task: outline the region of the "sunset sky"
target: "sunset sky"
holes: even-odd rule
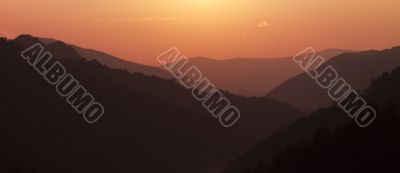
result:
[[[31,34],[35,36],[55,38],[84,47],[104,51],[125,59],[145,64],[156,65],[156,56],[171,47],[178,47],[187,57],[198,56],[203,56],[221,59],[241,57],[262,58],[273,58],[291,55],[309,46],[319,49],[336,48],[359,50],[368,49],[380,49],[400,45],[400,0],[244,0],[0,0],[0,34],[9,37],[14,37],[23,33]]]

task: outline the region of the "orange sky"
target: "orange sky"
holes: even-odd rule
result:
[[[22,33],[27,33],[38,36],[55,38],[84,47],[101,50],[123,58],[137,62],[156,65],[156,55],[173,46],[177,47],[186,55],[190,57],[199,55],[221,59],[240,57],[278,57],[291,55],[309,46],[319,49],[332,48],[355,49],[380,49],[400,45],[400,0],[248,0],[0,0],[0,34],[12,37]]]

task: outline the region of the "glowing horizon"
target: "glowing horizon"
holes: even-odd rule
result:
[[[144,64],[156,64],[156,56],[171,47],[178,47],[187,57],[202,56],[220,59],[241,57],[262,58],[273,58],[291,55],[309,46],[319,49],[336,48],[355,50],[376,49],[389,48],[400,44],[400,12],[400,1],[394,0],[379,2],[372,0],[340,0],[325,2],[314,0],[303,0],[299,2],[291,2],[287,0],[255,0],[251,1],[241,0],[125,0],[111,2],[106,0],[62,1],[38,0],[5,0],[0,7],[0,34],[9,37],[14,37],[20,34],[30,34],[36,36],[57,39],[84,47],[103,51],[125,59]]]

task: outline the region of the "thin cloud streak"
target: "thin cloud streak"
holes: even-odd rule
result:
[[[160,21],[169,22],[180,21],[189,20],[189,18],[185,17],[133,17],[129,18],[114,18],[106,19],[107,18],[100,19],[95,19],[95,21],[115,21],[122,22],[131,21],[135,22],[136,20],[137,22],[144,21],[142,22],[149,21]]]

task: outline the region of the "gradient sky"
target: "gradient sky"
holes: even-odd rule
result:
[[[203,56],[221,59],[241,57],[263,58],[289,56],[309,46],[319,49],[336,48],[359,50],[388,48],[400,44],[400,0],[226,0],[0,0],[0,34],[9,37],[14,37],[19,34],[26,33],[37,36],[54,38],[85,47],[104,51],[125,59],[146,64],[156,64],[156,56],[165,50],[173,46],[179,48],[187,57],[198,56]]]

